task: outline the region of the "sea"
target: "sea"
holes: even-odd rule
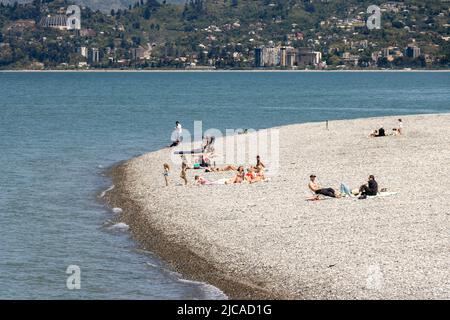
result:
[[[442,113],[450,112],[450,73],[440,72],[179,72],[0,72],[0,299],[227,299],[225,294],[209,284],[191,281],[175,271],[151,252],[140,249],[130,236],[126,225],[115,221],[117,214],[102,201],[102,193],[112,187],[112,182],[105,174],[106,169],[124,160],[167,146],[176,121],[180,121],[185,129],[193,131],[194,121],[202,121],[202,129],[216,128],[222,131],[239,128],[258,129],[295,123],[394,115]]]

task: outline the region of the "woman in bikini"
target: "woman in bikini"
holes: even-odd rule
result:
[[[229,180],[224,183],[226,184],[231,184],[242,183],[245,179],[245,173],[244,168],[243,166],[239,166],[237,169],[237,174],[233,177],[229,179]]]

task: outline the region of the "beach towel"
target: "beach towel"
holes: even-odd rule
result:
[[[369,195],[364,199],[371,199],[382,198],[396,195],[399,192],[390,192],[384,191],[386,192],[379,192],[377,195],[373,196],[369,196]],[[351,198],[353,199],[360,200],[358,199],[360,198],[356,197]]]
[[[226,178],[222,178],[224,179],[220,179],[211,183],[213,185],[222,185],[226,184],[226,182],[230,179]]]
[[[385,191],[387,192],[380,192],[375,196],[369,196],[366,198],[372,198],[385,197],[392,196],[398,194],[398,192],[389,192]]]
[[[336,199],[345,199],[349,198],[355,200],[359,200],[357,196],[342,196],[341,198],[337,198],[327,197],[320,195],[314,195],[306,198],[306,201],[318,201]],[[387,197],[399,194],[397,193],[399,192],[389,192],[385,191],[387,192],[381,192],[379,193],[375,196],[367,196],[366,200],[367,199],[372,199],[386,197]]]

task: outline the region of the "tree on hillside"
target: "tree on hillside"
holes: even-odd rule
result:
[[[186,2],[183,13],[182,15],[185,20],[195,20],[199,18],[201,16],[206,13],[206,7],[203,0],[191,0],[188,2]]]
[[[151,16],[151,9],[148,7],[146,7],[143,14],[144,19],[149,20]]]

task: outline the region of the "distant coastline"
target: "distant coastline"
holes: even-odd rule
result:
[[[262,73],[449,73],[450,69],[427,69],[395,70],[391,69],[383,70],[307,70],[293,70],[259,69],[160,69],[148,70],[126,69],[128,70],[120,69],[103,69],[81,70],[58,70],[54,69],[44,70],[37,70],[19,69],[17,70],[0,70],[0,73],[159,73],[163,72],[172,73],[227,73],[231,72]]]

